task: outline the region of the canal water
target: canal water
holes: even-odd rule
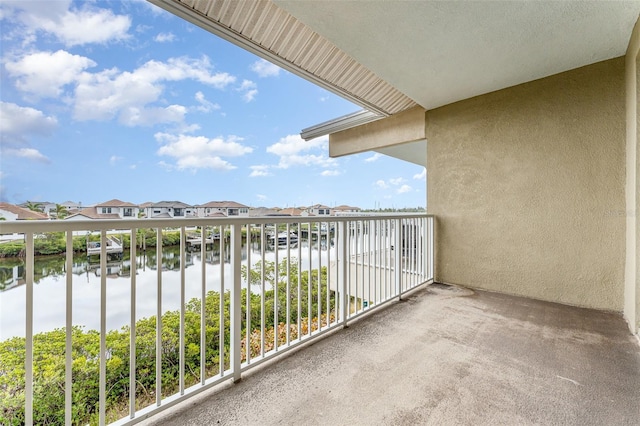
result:
[[[108,330],[118,329],[129,324],[131,299],[131,266],[134,261],[136,265],[136,319],[156,315],[158,271],[155,248],[139,252],[132,261],[126,252],[124,258],[108,261],[106,287],[106,324]],[[66,291],[65,256],[36,257],[34,280],[34,334],[65,327]],[[26,301],[25,269],[23,259],[0,259],[0,341],[16,336],[25,337]],[[86,329],[100,329],[100,271],[98,258],[88,259],[86,255],[76,255],[73,262],[72,279],[72,308],[73,323]],[[164,247],[162,254],[162,312],[180,309],[180,258],[179,247]],[[230,257],[229,246],[222,254],[217,244],[207,249],[205,258],[206,291],[220,291],[221,269],[225,271],[225,291],[229,287]],[[199,250],[186,253],[185,284],[186,301],[201,296],[201,267],[203,260]],[[328,253],[327,249],[318,250],[315,242],[312,243],[312,255],[310,260],[307,240],[300,243],[301,270],[316,269],[320,251],[323,265],[327,265]],[[260,243],[250,246],[250,261],[253,266],[261,260]],[[274,261],[276,257],[275,249],[265,251],[265,260]],[[278,250],[278,261],[286,257],[287,248]],[[242,248],[243,265],[247,264],[247,245]],[[291,249],[291,256],[298,258],[300,250],[296,247]],[[250,291],[258,293],[261,289],[257,286]]]

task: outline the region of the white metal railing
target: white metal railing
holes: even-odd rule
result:
[[[60,397],[67,425],[77,423],[78,409],[74,410],[74,344],[74,327],[83,326],[74,319],[74,290],[78,285],[73,274],[73,236],[90,233],[100,239],[99,292],[99,351],[96,355],[98,387],[94,405],[81,408],[91,412],[96,423],[133,424],[225,380],[239,380],[243,372],[279,354],[346,324],[352,319],[399,298],[403,293],[434,280],[434,217],[429,215],[385,215],[318,218],[292,217],[70,221],[21,221],[0,223],[0,234],[16,233],[25,234],[25,326],[24,423],[29,425],[43,421],[34,387],[40,385],[34,371],[34,309],[42,308],[34,305],[34,245],[43,233],[64,232],[66,244],[64,395]],[[129,318],[125,328],[129,334],[127,347],[110,347],[107,341],[108,286],[115,285],[107,272],[107,238],[115,232],[129,237],[129,247],[124,249],[130,260],[130,273],[120,281],[128,279]],[[138,312],[142,302],[137,277],[146,264],[137,260],[143,247],[155,260],[155,339],[142,339],[151,320],[142,323]],[[147,248],[144,242],[153,234],[158,242],[171,230],[179,233],[179,279],[169,284],[169,267],[163,266],[163,244]],[[164,304],[176,302],[162,297],[168,286],[179,286],[179,310],[168,311]],[[124,364],[117,383],[108,374],[116,356]],[[199,288],[196,296],[187,301],[186,286]],[[127,395],[111,395],[115,387],[126,390]],[[194,260],[199,258],[200,268],[193,279]],[[176,326],[178,341],[171,341]]]

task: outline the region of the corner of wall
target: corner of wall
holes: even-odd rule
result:
[[[624,304],[624,315],[632,332],[640,335],[640,262],[638,258],[640,254],[640,119],[638,115],[640,108],[640,15],[631,35],[629,45],[626,53],[625,70],[626,104],[626,209],[626,252]]]

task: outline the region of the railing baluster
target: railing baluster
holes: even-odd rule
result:
[[[312,223],[310,222],[306,225],[308,225],[308,230],[307,234],[308,238],[308,271],[307,278],[308,276],[307,295],[307,321],[308,335],[310,336],[312,333],[312,317],[313,319],[312,310],[312,246]]]
[[[251,234],[251,224],[247,224],[246,229],[247,229],[246,233],[247,267],[247,277],[246,300],[245,308],[246,314],[245,324],[246,336],[245,335],[246,342],[245,346],[246,354],[246,361],[248,365],[251,361],[251,347],[250,343],[251,331],[251,270],[251,245],[252,241]]]
[[[301,225],[299,221],[297,225],[298,245],[297,268],[297,332],[297,336],[299,341],[302,337],[301,326],[301,312],[302,310],[301,301],[302,261],[302,236]]]
[[[101,234],[100,272],[101,270],[100,285],[100,343],[99,386],[99,424],[104,425],[106,421],[106,359],[107,355],[106,340],[106,277],[107,273],[106,269],[107,257],[106,249],[107,245],[106,231],[102,229]]]
[[[184,395],[185,387],[185,311],[186,297],[185,290],[186,249],[186,237],[185,228],[183,225],[180,229],[180,299],[179,340],[179,391],[180,395]]]
[[[232,282],[230,298],[230,305],[231,346],[230,348],[232,377],[234,382],[240,381],[241,377],[241,231],[242,225],[237,224],[233,224],[231,228],[231,276]]]
[[[136,284],[137,266],[136,257],[137,253],[136,249],[137,245],[137,228],[132,228],[130,236],[130,297],[130,346],[129,397],[129,416],[131,419],[135,418],[136,404],[136,289]]]
[[[317,240],[316,251],[318,255],[318,266],[317,277],[318,281],[317,286],[318,291],[317,298],[317,323],[318,321],[317,329],[319,332],[322,328],[322,318],[321,320],[322,312],[322,285],[321,268],[322,264],[321,259],[321,253],[320,248],[321,244],[322,222],[317,222]]]
[[[224,345],[225,341],[225,315],[224,310],[225,288],[225,273],[224,275],[225,253],[226,248],[225,245],[225,226],[220,225],[220,283],[219,306],[219,376],[224,376],[225,366],[225,349]]]
[[[201,280],[200,297],[201,301],[200,310],[200,384],[204,387],[206,380],[206,252],[207,228],[206,226],[201,226],[201,245],[200,249],[201,261]],[[212,228],[212,234],[214,232]]]
[[[72,364],[73,360],[72,355],[72,329],[73,325],[72,318],[72,302],[73,298],[72,285],[73,276],[72,272],[73,266],[73,231],[67,231],[66,236],[66,307],[65,329],[66,331],[65,354],[65,425],[70,426],[72,422]]]
[[[326,306],[327,326],[331,326],[331,322],[330,295],[331,291],[330,287],[331,269],[330,244],[331,222],[327,222],[325,245],[327,253],[327,269],[325,286],[326,290]],[[322,256],[322,250],[320,255]]]
[[[290,334],[290,320],[291,310],[290,301],[291,287],[290,266],[291,255],[290,238],[291,232],[289,222],[286,225],[286,248],[287,252],[286,267],[286,276],[287,274],[286,283],[286,343],[288,347],[291,341]]]
[[[265,309],[266,311],[265,300],[265,257],[266,245],[265,224],[263,223],[260,228],[261,236],[261,303],[261,348],[260,353],[263,358],[265,355],[265,326],[266,316]]]
[[[347,325],[348,315],[348,307],[349,299],[347,293],[347,265],[349,261],[347,247],[347,229],[350,225],[350,221],[343,221],[338,223],[337,231],[338,261],[338,265],[336,289],[339,293],[340,309],[340,322],[345,326]]]
[[[274,331],[274,351],[278,351],[278,336],[279,314],[280,309],[279,304],[279,265],[278,234],[279,224],[275,223],[274,226],[274,232],[273,237],[275,257],[274,274],[274,284],[273,282],[274,290],[274,319],[273,323]]]
[[[156,391],[156,406],[160,406],[162,397],[161,393],[162,387],[162,228],[158,226],[156,233],[156,255],[157,277],[157,286],[156,290],[157,294],[156,307]]]
[[[25,330],[25,404],[25,425],[33,425],[33,352],[34,347],[33,342],[33,323],[34,301],[34,294],[33,290],[34,282],[34,236],[33,232],[25,232],[26,254],[26,298],[25,315],[26,319]]]

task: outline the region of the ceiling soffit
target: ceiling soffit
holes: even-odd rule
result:
[[[150,0],[149,1],[219,36],[300,76],[369,110],[384,116],[394,114],[415,106],[415,102],[373,73],[322,36],[315,32],[288,13],[267,0]]]

